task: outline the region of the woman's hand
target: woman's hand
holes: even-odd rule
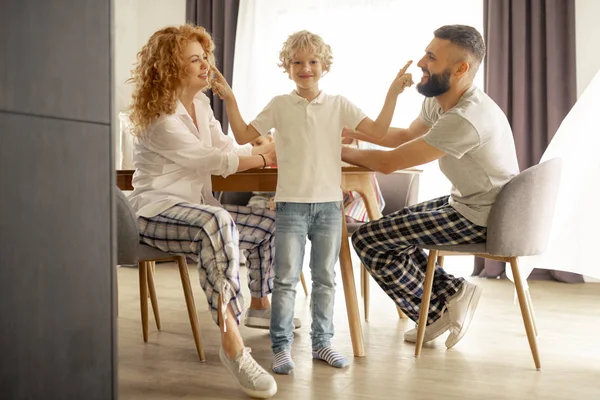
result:
[[[214,76],[210,83],[212,90],[215,95],[219,96],[220,99],[225,100],[234,97],[232,90],[230,86],[226,80],[220,72],[215,66],[211,66],[211,70],[214,74]]]
[[[401,69],[392,83],[389,90],[396,95],[398,95],[402,93],[406,87],[411,87],[414,83],[412,79],[412,74],[405,72],[412,63],[412,61],[408,61],[402,69]]]

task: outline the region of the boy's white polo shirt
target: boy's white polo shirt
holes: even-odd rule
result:
[[[322,92],[310,103],[295,92],[273,98],[251,124],[263,136],[273,128],[276,129],[275,137],[278,171],[278,179],[275,202],[317,203],[342,200],[341,181],[341,132],[345,126],[354,130],[367,115],[341,95],[328,95]]]

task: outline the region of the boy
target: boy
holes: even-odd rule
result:
[[[225,101],[233,133],[238,143],[245,144],[274,128],[277,130],[276,149],[278,160],[278,180],[276,194],[276,233],[275,274],[270,332],[274,357],[272,369],[277,374],[290,374],[295,366],[291,356],[291,347],[293,340],[293,313],[295,302],[295,288],[300,276],[307,235],[312,242],[310,265],[313,284],[311,300],[312,320],[311,332],[313,357],[338,368],[347,367],[348,359],[331,348],[331,339],[334,333],[333,320],[335,276],[334,269],[341,243],[342,212],[341,169],[341,132],[345,126],[370,133],[376,137],[385,137],[390,124],[398,95],[412,83],[411,75],[405,73],[410,62],[398,73],[388,92],[385,103],[377,120],[373,121],[344,97],[328,95],[319,90],[319,80],[330,68],[332,61],[331,49],[319,36],[303,30],[288,37],[280,53],[280,65],[297,86],[292,93],[275,97],[248,126],[241,117],[235,98],[225,80],[219,75],[212,88]]]

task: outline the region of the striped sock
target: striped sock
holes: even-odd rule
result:
[[[332,366],[336,368],[344,368],[348,366],[349,362],[347,358],[334,350],[329,346],[318,349],[312,351],[313,358],[325,361]]]
[[[291,354],[289,350],[283,350],[274,354],[272,369],[275,373],[287,375],[291,373],[295,367],[295,365],[291,357]]]

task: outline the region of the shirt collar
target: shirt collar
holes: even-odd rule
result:
[[[194,104],[196,104],[196,102],[207,103],[210,107],[210,101],[206,94],[202,92],[200,92],[195,96],[194,100]],[[181,101],[178,98],[175,113],[177,115],[189,115],[187,111]]]
[[[308,103],[308,101],[297,93],[294,89],[290,94],[290,96],[294,99],[296,103],[300,103],[305,102],[303,103]],[[325,97],[325,93],[321,90],[317,97],[310,103],[315,104],[322,104],[324,101]]]

